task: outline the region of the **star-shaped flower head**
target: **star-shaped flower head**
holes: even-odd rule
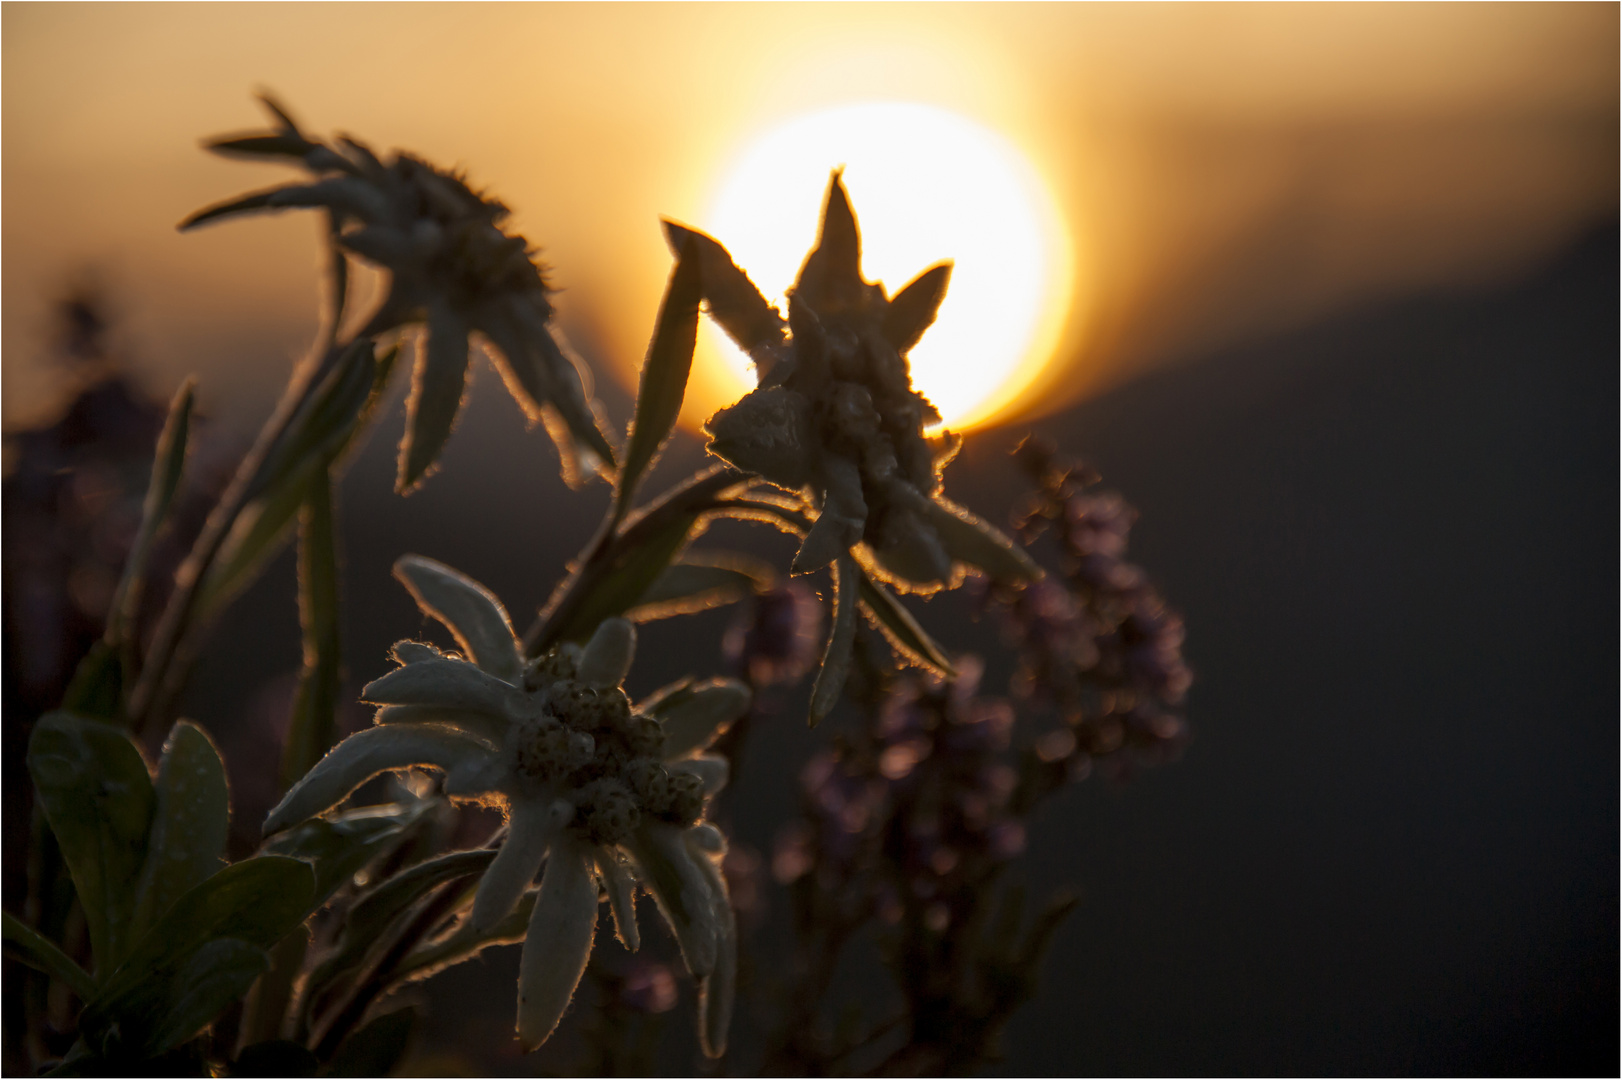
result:
[[[712,314],[757,362],[759,388],[708,420],[709,450],[739,468],[793,491],[809,490],[818,515],[794,560],[796,572],[813,571],[852,549],[873,569],[900,587],[922,592],[956,584],[967,565],[1008,581],[1035,578],[1041,573],[1000,531],[941,496],[941,471],[961,442],[951,433],[927,437],[925,427],[941,423],[938,411],[912,386],[906,354],[934,320],[950,275],[949,262],[927,269],[893,297],[861,276],[859,228],[837,170],[830,180],[819,238],[788,295],[788,339],[775,315],[717,242],[677,226],[666,226],[674,243],[695,235],[703,248],[706,295]]]
[[[623,618],[605,620],[584,647],[567,645],[526,663],[503,606],[487,589],[444,564],[409,555],[394,567],[425,613],[443,622],[455,636],[461,655],[413,640],[392,647],[401,666],[363,688],[362,699],[379,706],[375,726],[344,739],[292,788],[266,820],[266,834],[290,827],[339,803],[360,785],[383,771],[425,767],[445,773],[444,789],[451,798],[498,806],[507,813],[507,835],[478,888],[468,920],[478,934],[489,930],[510,914],[544,864],[521,959],[517,1031],[528,1050],[549,1037],[569,1003],[592,949],[601,886],[607,893],[619,938],[631,950],[640,944],[632,902],[638,884],[654,897],[700,987],[700,1040],[712,1057],[723,1053],[730,1018],[736,963],[736,925],[718,862],[725,850],[724,837],[704,819],[705,802],[727,779],[726,759],[703,753],[704,746],[750,705],[748,688],[729,679],[682,688],[634,709],[620,686],[634,655],[635,627]]]
[[[327,209],[338,245],[390,273],[389,291],[360,333],[372,336],[421,322],[426,324],[413,374],[406,435],[401,445],[397,487],[411,491],[431,470],[451,432],[463,400],[469,360],[469,335],[476,330],[494,349],[490,355],[513,396],[532,420],[541,419],[563,455],[565,478],[573,484],[588,474],[614,467],[614,453],[581,370],[553,337],[548,285],[524,238],[502,229],[510,211],[500,202],[475,192],[462,177],[401,152],[385,163],[361,142],[343,136],[331,147],[302,133],[284,111],[266,99],[279,124],[274,132],[216,139],[207,148],[226,154],[279,158],[299,163],[315,179],[262,191],[199,211],[181,223],[182,230],[244,212],[314,207]]]

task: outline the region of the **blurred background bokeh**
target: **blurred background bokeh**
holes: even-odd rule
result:
[[[466,170],[508,204],[552,271],[562,326],[621,425],[669,265],[659,215],[705,225],[729,163],[763,132],[812,111],[873,101],[936,105],[992,131],[1022,152],[1053,200],[1074,253],[1068,316],[1034,376],[975,434],[946,477],[950,496],[998,519],[1013,498],[1008,448],[1033,427],[1092,463],[1141,510],[1134,551],[1188,621],[1193,741],[1181,762],[1124,785],[1084,784],[1038,824],[1024,870],[1035,889],[1078,886],[1085,902],[1057,940],[1044,995],[1015,1022],[1003,1067],[1010,1073],[1614,1073],[1618,1065],[1617,392],[1618,9],[1616,5],[108,5],[12,4],[3,8],[3,417],[8,433],[55,424],[90,376],[62,340],[63,298],[95,294],[110,328],[99,341],[140,396],[163,400],[192,372],[221,457],[247,440],[317,327],[317,222],[277,215],[181,236],[173,225],[195,208],[285,176],[200,153],[199,138],[258,125],[252,90],[273,89],[314,132],[339,130]],[[410,550],[462,567],[521,611],[538,605],[594,524],[604,493],[570,496],[555,477],[548,440],[531,432],[483,367],[439,478],[405,501],[389,493],[399,402],[345,480],[346,648],[357,684],[381,670],[385,646],[421,623],[387,566]],[[240,805],[299,658],[290,559],[281,560],[223,626],[187,706],[237,756]],[[786,706],[780,730],[758,733],[741,839],[767,850],[812,740]],[[512,975],[495,959],[458,971],[434,1021],[435,1047],[505,1038]],[[635,677],[646,690],[679,673],[727,624],[717,612],[712,636],[654,630]],[[997,634],[949,597],[921,607],[949,647],[996,654]],[[22,559],[81,537],[30,539],[7,502],[8,591]],[[691,422],[724,401],[713,370],[695,383]],[[702,453],[690,434],[667,454],[667,477]],[[120,432],[145,438],[153,420],[132,406]],[[535,1062],[474,1056],[481,1068],[523,1071]],[[28,442],[7,446],[12,476]]]

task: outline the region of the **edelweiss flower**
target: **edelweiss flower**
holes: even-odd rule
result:
[[[390,291],[361,334],[374,335],[422,321],[428,324],[414,370],[397,484],[401,492],[414,488],[433,467],[460,411],[468,366],[470,332],[477,331],[497,350],[490,355],[511,392],[532,419],[542,419],[560,450],[569,482],[615,462],[581,372],[551,335],[549,288],[523,237],[501,230],[509,211],[502,203],[474,192],[462,178],[401,152],[386,164],[361,142],[341,136],[335,149],[302,134],[283,110],[267,100],[280,125],[274,133],[218,139],[207,146],[220,153],[293,158],[318,179],[259,192],[197,212],[181,224],[182,230],[237,213],[318,206],[329,211],[340,245],[391,273]]]
[[[384,771],[413,767],[441,770],[449,797],[501,806],[508,816],[508,835],[479,885],[469,918],[476,933],[490,929],[512,911],[544,863],[545,867],[522,951],[517,1030],[527,1050],[540,1045],[556,1027],[585,968],[592,946],[601,886],[607,893],[619,938],[632,951],[640,944],[632,900],[637,883],[654,897],[700,987],[700,1040],[711,1056],[722,1054],[731,1012],[736,961],[735,919],[718,863],[726,844],[719,830],[703,821],[705,799],[726,783],[726,760],[700,751],[749,705],[748,689],[730,680],[680,689],[641,709],[633,708],[620,686],[632,660],[636,631],[619,617],[604,621],[584,648],[568,645],[526,663],[500,601],[472,579],[432,560],[408,555],[394,567],[424,612],[448,626],[466,658],[411,640],[392,647],[400,667],[363,688],[363,700],[380,706],[375,727],[348,737],[317,763],[268,816],[265,832],[287,828],[340,802],[360,784]]]
[[[760,387],[707,421],[711,453],[789,490],[811,489],[818,516],[794,560],[796,572],[815,570],[851,548],[895,584],[925,592],[955,584],[965,563],[1006,581],[1039,577],[1041,572],[994,527],[942,497],[940,471],[961,444],[951,433],[929,439],[923,429],[942,420],[933,405],[912,387],[906,354],[933,321],[946,287],[951,264],[937,264],[889,299],[882,285],[861,278],[859,230],[837,170],[830,181],[817,247],[810,253],[788,298],[790,339],[784,344],[780,325],[726,317],[727,305],[708,295],[712,313],[756,360]],[[702,237],[712,256],[731,261],[713,240]],[[673,243],[690,232],[671,226]]]

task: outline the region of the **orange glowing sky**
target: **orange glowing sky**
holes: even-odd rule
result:
[[[540,246],[559,286],[562,325],[581,352],[630,383],[644,350],[668,267],[658,216],[703,224],[722,163],[789,116],[864,101],[910,102],[947,108],[1017,146],[1052,194],[1076,246],[1070,311],[1042,376],[1008,405],[1013,413],[1049,410],[1187,351],[1275,329],[1375,295],[1476,282],[1516,271],[1616,209],[1618,8],[1613,5],[873,5],[7,4],[3,9],[3,396],[8,425],[36,415],[52,401],[53,375],[42,363],[46,302],[76,275],[93,272],[112,286],[150,389],[165,396],[184,372],[199,371],[216,412],[247,415],[264,407],[314,327],[316,222],[291,215],[179,235],[173,224],[199,205],[283,179],[283,170],[212,158],[197,151],[198,138],[258,125],[250,90],[273,88],[315,132],[349,131],[382,148],[409,148],[436,162],[460,165],[515,209],[515,226]],[[719,386],[698,375],[688,422],[718,403]]]

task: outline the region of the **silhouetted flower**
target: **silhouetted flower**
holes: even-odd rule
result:
[[[736,959],[736,925],[718,862],[727,849],[720,831],[703,821],[705,799],[726,783],[727,761],[700,751],[716,731],[748,706],[748,692],[738,683],[720,683],[694,691],[661,719],[632,707],[620,685],[632,661],[636,631],[624,618],[605,619],[585,647],[566,646],[526,663],[503,606],[478,583],[433,560],[406,556],[395,567],[425,613],[449,626],[467,659],[412,640],[392,647],[400,667],[363,688],[363,700],[380,706],[375,726],[344,739],[292,788],[266,821],[266,833],[289,827],[340,802],[360,784],[384,771],[416,766],[441,770],[449,797],[503,807],[509,832],[479,885],[469,919],[475,931],[488,931],[511,912],[545,862],[520,964],[518,1033],[528,1049],[548,1038],[566,1009],[590,955],[597,916],[599,879],[609,898],[620,940],[634,952],[639,944],[632,899],[637,882],[654,896],[700,986],[700,1033],[707,1052],[720,1056],[730,1019]]]
[[[942,497],[940,472],[961,443],[951,433],[929,438],[924,429],[941,421],[938,411],[912,386],[906,354],[933,321],[949,277],[950,263],[931,267],[891,298],[881,285],[861,277],[859,228],[837,171],[830,180],[817,247],[809,255],[788,298],[788,342],[781,342],[781,318],[768,334],[759,332],[760,318],[749,321],[749,333],[719,314],[723,326],[758,360],[759,388],[708,420],[711,453],[788,490],[809,492],[818,515],[793,562],[796,573],[816,570],[852,548],[883,577],[902,587],[924,592],[957,584],[964,566],[976,567],[1001,580],[1027,580],[1041,572],[993,526]],[[743,284],[738,289],[752,289],[714,241],[702,236]]]
[[[495,350],[490,356],[514,397],[532,419],[542,420],[560,449],[568,482],[614,465],[614,451],[600,429],[601,422],[580,370],[553,338],[548,285],[525,239],[501,228],[510,213],[502,203],[472,190],[464,178],[401,152],[385,163],[360,141],[341,136],[335,148],[303,135],[282,109],[267,101],[279,123],[274,132],[217,139],[206,145],[221,153],[280,158],[301,164],[316,179],[259,192],[199,211],[182,222],[182,230],[240,213],[291,208],[324,208],[340,246],[391,274],[387,295],[360,333],[366,337],[425,322],[409,394],[407,431],[401,445],[397,487],[411,491],[433,468],[461,409],[468,367],[470,334],[478,331]]]

